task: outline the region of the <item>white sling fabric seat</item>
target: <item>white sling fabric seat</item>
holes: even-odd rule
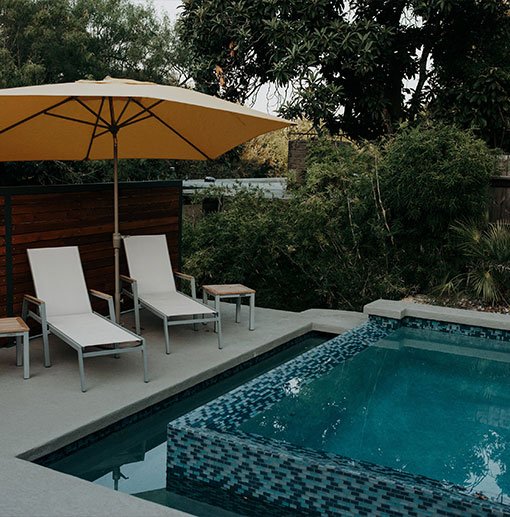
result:
[[[145,304],[150,306],[169,317],[180,316],[189,316],[205,314],[215,314],[214,310],[204,305],[193,300],[179,292],[169,292],[165,293],[146,294],[142,296]]]
[[[163,319],[164,325],[166,353],[170,353],[168,326],[188,324],[215,322],[218,336],[218,347],[222,349],[220,315],[217,311],[191,297],[177,291],[165,235],[145,235],[141,236],[127,236],[123,238],[130,275],[131,292],[123,291],[134,298],[136,330],[140,334],[139,305]],[[184,275],[194,283],[194,278]],[[193,296],[196,294],[192,288]]]
[[[78,247],[66,247],[43,248],[27,250],[37,297],[25,296],[23,311],[25,317],[30,316],[42,324],[45,353],[46,366],[50,366],[47,336],[49,331],[77,350],[82,391],[86,391],[83,363],[83,358],[104,355],[116,355],[126,352],[135,351],[142,351],[144,374],[144,381],[148,382],[146,349],[144,339],[119,325],[115,321],[112,297],[92,290],[91,294],[108,301],[110,309],[110,320],[93,312],[86,285],[78,249]],[[114,344],[114,348],[88,351],[92,347],[104,346]],[[30,302],[37,305],[38,312],[27,309]],[[119,348],[119,344],[129,344],[130,346]]]
[[[84,314],[77,314],[57,316],[53,316],[46,318],[49,324],[59,329],[59,331],[72,338],[74,342],[83,348],[89,347],[106,345],[114,343],[126,343],[135,341],[133,335],[96,314],[92,313],[86,313]]]

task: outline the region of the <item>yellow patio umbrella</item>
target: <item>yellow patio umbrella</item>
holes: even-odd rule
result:
[[[118,202],[118,158],[141,158],[199,160],[214,159],[238,145],[258,135],[288,126],[291,122],[232,103],[187,89],[125,79],[106,78],[102,81],[86,81],[5,89],[0,90],[0,161],[81,160],[113,159],[114,185],[114,227],[113,242],[115,262],[115,304],[118,319],[120,311],[119,253],[121,238],[119,231]]]

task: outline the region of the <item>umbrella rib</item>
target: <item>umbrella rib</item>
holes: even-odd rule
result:
[[[80,99],[76,97],[72,97],[72,100],[76,101],[79,104],[92,114],[102,121],[107,128],[112,128],[112,124],[114,121],[112,120],[110,124],[107,120],[102,117],[100,112],[96,112],[86,104]],[[104,126],[99,126],[102,127]]]
[[[149,113],[164,126],[175,134],[189,145],[199,153],[207,159],[211,159],[210,157],[189,140],[183,135],[171,126],[149,108],[144,106],[141,102],[136,99],[133,99],[133,103],[134,102],[141,107],[143,111],[145,111]]]
[[[105,97],[102,97],[101,102],[94,127],[89,143],[87,151],[85,158],[85,160],[88,160],[89,158],[93,143],[94,140],[96,136],[96,132],[99,125],[99,118],[103,108],[105,100]]]
[[[148,117],[144,117],[138,120],[135,120],[148,110],[152,109],[163,102],[163,100],[158,100],[151,105],[146,108],[142,109],[143,110],[133,115],[120,124],[119,127],[124,127],[128,125],[130,125],[135,122],[141,121],[146,119]],[[134,102],[133,97],[129,99]],[[119,122],[121,117],[120,116],[117,122]],[[152,113],[151,115],[148,116],[152,116]]]
[[[128,122],[127,121],[121,124],[120,128],[124,128],[131,125],[138,123],[142,121],[153,117],[152,113],[134,120],[133,121],[133,117],[131,117],[132,120]],[[138,117],[144,112],[140,112],[142,113],[137,114],[137,118]]]
[[[133,98],[129,97],[123,108],[120,113],[118,117],[115,121],[115,125],[118,127],[120,127],[120,121],[132,99]]]
[[[58,107],[69,102],[74,99],[71,97],[69,97],[57,103],[52,106],[46,108],[23,119],[5,128],[0,130],[0,135],[39,116],[45,114],[50,110]]]
[[[94,137],[94,138],[98,138],[106,134],[111,134],[111,130],[107,128],[105,130],[101,132],[96,134]],[[99,126],[102,127],[104,126]]]
[[[44,113],[47,115],[56,118],[58,118],[87,125],[94,126],[98,126],[107,130],[108,126],[100,125],[96,123],[75,118],[53,113]]]

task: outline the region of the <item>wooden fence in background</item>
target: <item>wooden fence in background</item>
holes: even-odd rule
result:
[[[491,221],[502,221],[510,223],[510,155],[500,155],[497,160],[495,174],[491,181],[491,200],[489,217]]]
[[[15,314],[20,314],[22,298],[25,293],[34,294],[34,290],[26,250],[30,248],[75,245],[79,247],[88,287],[114,294],[114,267],[112,241],[113,223],[113,186],[109,184],[86,184],[86,185],[30,187],[0,187],[0,316]],[[182,185],[180,181],[120,183],[120,230],[122,234],[166,234],[173,265],[177,269],[180,265],[181,222],[182,204]],[[121,271],[127,272],[124,255],[121,251]],[[105,311],[100,301],[96,309]]]
[[[491,197],[489,211],[489,218],[491,222],[502,221],[510,224],[510,176],[502,176],[500,177],[493,177],[491,181]]]

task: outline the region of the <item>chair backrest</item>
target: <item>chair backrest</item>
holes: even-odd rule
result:
[[[163,293],[176,290],[175,282],[174,278],[166,239],[166,235],[145,235],[141,236],[131,236],[123,238],[130,275],[137,281],[138,291],[139,295],[150,294]]]
[[[37,297],[43,300],[46,304],[47,316],[51,316],[88,313],[92,312],[80,258],[78,247],[62,247],[31,249],[27,250]]]

